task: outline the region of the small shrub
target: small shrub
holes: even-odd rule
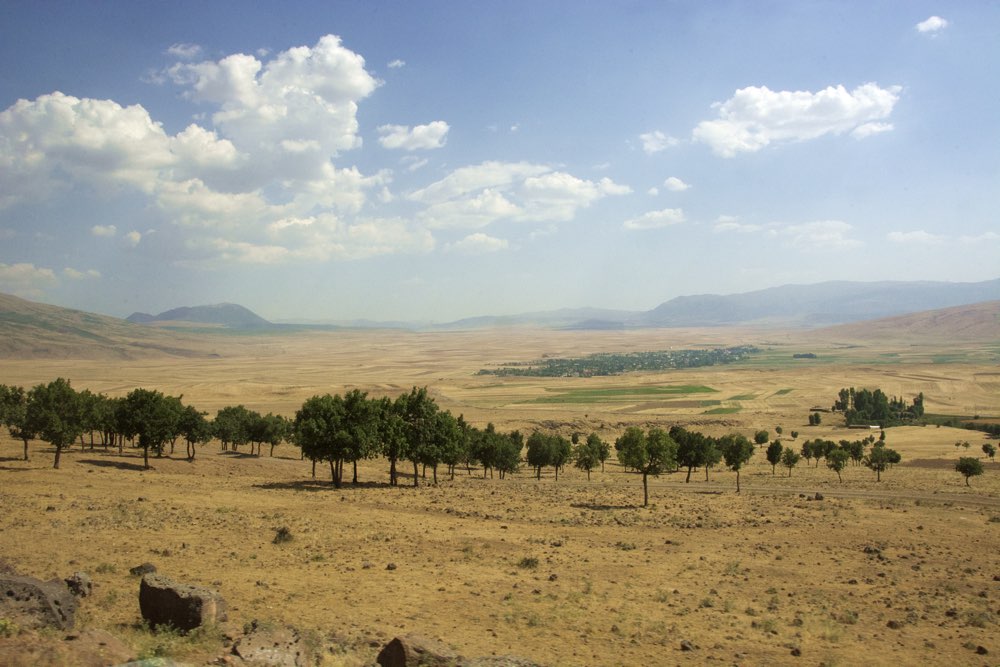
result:
[[[634,550],[638,547],[633,543],[629,543],[620,541],[615,543],[615,547],[623,551],[629,551]]]
[[[518,567],[525,569],[536,569],[539,564],[538,558],[534,557],[523,557],[518,563]]]
[[[293,540],[292,533],[288,527],[283,526],[277,529],[274,537],[272,541],[273,544],[281,544],[289,542]]]
[[[19,626],[11,620],[4,618],[0,618],[0,637],[13,637],[19,633]]]
[[[108,563],[101,563],[95,567],[95,572],[102,574],[112,574],[116,573],[116,566],[112,564]]]

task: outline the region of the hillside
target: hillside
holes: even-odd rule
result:
[[[219,304],[176,308],[154,315],[136,312],[128,317],[127,321],[138,324],[179,327],[202,326],[218,326],[231,329],[248,330],[274,329],[275,325],[244,307],[237,304],[223,303]]]
[[[959,342],[989,342],[1000,341],[1000,300],[925,311],[916,313],[824,328],[809,332],[810,337],[828,340],[929,340]]]
[[[33,302],[9,295],[0,293],[0,358],[15,359],[55,358],[60,359],[130,359],[154,356],[215,356],[212,350],[196,339],[131,323],[120,319]]]

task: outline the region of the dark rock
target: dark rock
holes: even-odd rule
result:
[[[182,631],[188,631],[200,626],[226,620],[226,604],[224,599],[214,590],[198,586],[177,583],[164,576],[155,573],[144,575],[140,587],[139,601],[142,617],[153,627],[168,625]]]
[[[693,651],[696,647],[691,641],[687,640],[682,640],[680,643],[680,649],[683,651]]]
[[[824,497],[822,493],[817,492],[816,494],[815,492],[814,498],[816,501],[820,501],[824,500]]]
[[[801,649],[797,647],[791,650],[791,655],[797,657],[801,656]]]
[[[984,646],[980,645],[976,647],[976,653],[979,655],[987,655],[989,652]]]
[[[397,568],[397,564],[391,562],[387,564],[386,569],[390,571],[398,569]]]
[[[453,665],[460,662],[460,657],[448,647],[441,642],[417,636],[411,635],[395,638],[385,645],[378,655],[376,661],[381,667],[413,667],[417,666],[436,667],[443,667]]]
[[[56,580],[45,582],[34,578],[14,575],[2,575],[0,579],[0,616],[14,620],[23,628],[37,629],[45,627],[53,627],[65,630],[71,629],[74,624],[74,617],[77,606],[76,600],[62,581]]]
[[[134,576],[141,576],[157,572],[156,566],[148,562],[146,562],[129,569],[130,574]]]
[[[270,667],[304,667],[307,663],[300,635],[295,629],[281,627],[263,627],[256,620],[251,622],[249,631],[235,643],[232,653],[250,664],[266,665]]]
[[[85,573],[79,572],[75,572],[72,576],[64,580],[66,586],[73,595],[81,598],[91,596],[93,586],[91,578]]]
[[[899,621],[893,620],[887,621],[886,627],[896,630],[901,629],[902,625]]]

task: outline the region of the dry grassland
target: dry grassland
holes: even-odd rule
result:
[[[590,480],[574,469],[536,481],[527,470],[503,481],[465,472],[434,487],[388,489],[386,464],[375,460],[361,465],[362,486],[334,490],[323,475],[314,481],[291,445],[280,445],[275,459],[222,452],[208,444],[194,463],[166,458],[142,472],[140,455],[74,449],[58,472],[51,469],[51,453],[36,442],[31,462],[19,462],[20,444],[0,437],[0,557],[25,574],[48,578],[87,570],[96,582],[95,596],[82,601],[81,623],[110,631],[146,651],[153,640],[138,628],[137,581],[127,569],[147,560],[173,578],[217,587],[229,601],[236,625],[256,619],[302,627],[327,665],[369,665],[381,643],[402,632],[438,637],[467,655],[519,654],[549,665],[756,664],[858,665],[995,664],[1000,651],[1000,464],[989,463],[970,488],[951,467],[959,455],[979,455],[984,434],[944,427],[890,428],[887,441],[905,460],[877,482],[866,468],[848,467],[842,484],[823,465],[773,473],[760,450],[742,475],[744,493],[735,495],[735,474],[724,472],[666,475],[651,483],[651,508],[641,508],[641,480],[610,464]],[[910,346],[850,347],[842,341],[808,341],[768,332],[726,331],[587,332],[514,331],[435,334],[347,333],[238,340],[222,358],[115,362],[62,361],[0,362],[0,382],[29,385],[63,375],[82,387],[120,396],[138,385],[160,389],[210,412],[231,403],[290,415],[310,395],[355,388],[389,396],[426,384],[440,405],[480,426],[492,420],[500,429],[554,427],[564,434],[594,430],[611,440],[629,424],[686,424],[712,434],[783,426],[785,437],[855,439],[829,415],[819,428],[805,425],[809,406],[829,406],[840,386],[867,386],[906,396],[925,392],[928,412],[1000,415],[1000,373],[977,358],[985,348],[970,343],[961,349]],[[596,352],[677,348],[704,343],[754,343],[769,349],[762,360],[740,365],[591,379],[474,376],[478,369],[510,361]],[[652,397],[629,389],[668,385],[708,386],[716,392]],[[171,649],[193,662],[215,658],[219,649],[179,642]],[[293,541],[272,545],[276,528],[289,527]],[[792,352],[817,352],[817,361],[791,362]],[[968,452],[954,448],[956,439],[973,443]],[[682,639],[697,647],[681,652]]]

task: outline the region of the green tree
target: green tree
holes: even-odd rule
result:
[[[769,438],[769,434],[767,430],[757,430],[754,435],[754,443],[758,445],[762,445],[768,442]]]
[[[727,467],[736,472],[737,476],[737,493],[740,493],[740,470],[750,459],[755,451],[754,444],[749,441],[746,437],[738,434],[730,434],[720,438],[719,445]]]
[[[224,407],[218,411],[213,422],[214,436],[220,440],[223,451],[227,451],[232,444],[233,451],[237,451],[239,446],[249,443],[251,438],[251,428],[254,421],[252,412],[242,405]]]
[[[275,448],[290,437],[291,425],[288,419],[283,416],[269,413],[258,420],[257,425],[257,435],[259,443],[265,443],[269,445],[269,456],[273,458]]]
[[[596,447],[598,452],[598,457],[601,467],[603,473],[605,469],[605,463],[610,456],[611,449],[611,445],[603,440],[595,433],[591,433],[588,437],[587,444]]]
[[[716,445],[715,440],[696,431],[690,431],[678,426],[670,428],[670,436],[677,444],[677,463],[679,467],[688,469],[685,482],[689,482],[693,469],[697,467],[705,467],[706,482],[708,478],[708,469],[719,462],[721,456]]]
[[[885,447],[883,444],[879,443],[872,447],[863,460],[865,466],[876,472],[878,481],[880,482],[881,473],[886,471],[894,459],[898,461],[900,457],[898,453]]]
[[[296,413],[294,424],[296,438],[305,456],[313,461],[326,461],[330,464],[332,484],[337,488],[342,488],[342,465],[346,452],[344,448],[346,438],[342,436],[343,432],[344,407],[342,399],[326,394],[322,396],[316,395],[306,400]]]
[[[836,472],[838,476],[838,480],[842,483],[841,473],[845,468],[850,457],[850,452],[840,447],[838,447],[829,451],[826,455],[826,464],[828,468]]]
[[[552,459],[551,450],[551,439],[537,429],[531,433],[526,442],[526,458],[527,462],[535,471],[536,475],[536,479],[540,480],[542,467],[550,465]]]
[[[555,471],[555,480],[558,481],[559,471],[565,464],[571,460],[572,454],[572,446],[570,441],[560,435],[554,434],[551,436],[551,462]]]
[[[83,425],[79,411],[78,393],[71,387],[69,380],[59,378],[47,384],[40,384],[31,389],[27,394],[26,420],[29,430],[55,448],[54,468],[58,470],[62,450],[69,447],[83,431]]]
[[[814,446],[813,441],[809,440],[805,440],[801,446],[801,456],[806,459],[807,463],[810,461],[814,454]]]
[[[644,507],[648,505],[648,475],[658,476],[676,465],[677,445],[666,431],[657,428],[651,429],[648,435],[643,433],[638,427],[629,427],[622,436],[615,441],[619,459],[623,466],[633,469],[642,474],[644,497]]]
[[[966,486],[971,486],[969,483],[969,477],[982,475],[984,470],[981,462],[976,457],[961,457],[955,465],[955,470],[965,477]]]
[[[506,475],[516,473],[520,467],[521,457],[521,453],[524,447],[524,439],[521,433],[515,430],[507,434],[496,434],[497,441],[495,465],[501,479],[505,479]]]
[[[206,414],[191,406],[186,406],[179,420],[178,429],[186,442],[186,456],[188,461],[194,461],[196,453],[195,449],[197,444],[206,443],[212,439],[213,435],[212,425],[206,418]]]
[[[451,480],[454,480],[456,466],[467,458],[470,444],[470,430],[462,414],[457,418],[453,417],[449,411],[439,413],[443,421],[438,424],[439,435],[443,435],[443,440],[441,456],[441,462],[447,465]]]
[[[989,443],[984,443],[982,446],[982,450],[987,456],[992,461],[994,461],[997,450],[993,444]]]
[[[405,434],[405,425],[403,420],[401,403],[392,401],[389,397],[383,397],[373,402],[373,408],[376,427],[376,440],[381,443],[381,452],[390,462],[390,486],[398,486],[397,462],[406,456],[408,443]]]
[[[788,475],[790,478],[792,469],[797,465],[801,457],[799,453],[790,448],[786,448],[783,452],[781,461],[782,465],[788,469]]]
[[[767,460],[772,466],[772,475],[774,475],[776,466],[781,462],[782,453],[784,449],[780,441],[776,440],[771,443],[766,451],[766,456]]]
[[[29,441],[35,439],[36,435],[35,427],[29,422],[28,405],[28,395],[23,387],[0,385],[0,423],[7,427],[10,437],[23,441],[23,457],[24,461],[29,461]]]
[[[778,436],[781,436],[783,433],[783,427],[779,425],[775,427],[775,430]]]
[[[138,388],[130,392],[125,398],[123,407],[125,415],[125,434],[134,437],[138,437],[139,446],[143,449],[144,468],[149,469],[149,449],[153,448],[159,452],[167,441],[178,431],[179,416],[166,396],[160,391]]]
[[[799,432],[796,430],[792,430],[790,433],[791,437],[793,440],[797,439]]]
[[[403,432],[407,443],[405,456],[413,465],[415,487],[419,485],[419,464],[428,459],[429,453],[426,449],[433,446],[432,440],[434,425],[434,417],[439,408],[432,398],[428,395],[426,387],[421,388],[413,387],[410,393],[400,395],[396,400],[398,410],[404,425]]]
[[[600,464],[600,459],[601,453],[600,449],[601,441],[594,433],[583,443],[578,444],[574,450],[573,457],[575,466],[581,470],[586,470],[588,481],[591,479],[591,471]]]

